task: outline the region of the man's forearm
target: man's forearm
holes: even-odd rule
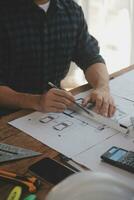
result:
[[[8,87],[4,86],[0,86],[0,106],[2,107],[13,108],[17,109],[15,108],[20,108],[31,109],[38,110],[40,95],[36,95],[21,93],[15,91]]]
[[[95,89],[104,88],[109,90],[109,75],[105,64],[101,63],[98,63],[94,64],[87,69],[85,73],[85,76],[90,85]]]

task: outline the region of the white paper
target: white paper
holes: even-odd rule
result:
[[[110,81],[110,88],[112,93],[118,96],[128,99],[132,101],[134,101],[134,70],[132,70]]]
[[[114,116],[113,119],[117,119],[117,120],[124,117],[128,115],[133,116],[134,116],[134,112],[131,111],[134,111],[134,104],[133,102],[118,96],[119,95],[112,94],[116,107],[117,111]],[[90,89],[89,91],[83,92],[75,96],[76,99],[81,99],[85,97],[89,94],[90,94]],[[80,100],[79,101],[80,103]]]
[[[94,171],[100,172],[104,172],[116,177],[120,179],[126,183],[128,183],[134,186],[134,174],[131,173],[113,166],[109,164],[102,162],[100,156],[113,146],[115,146],[126,149],[127,150],[134,151],[134,136],[131,136],[132,134],[126,137],[124,137],[120,134],[118,134],[113,136],[107,140],[103,141],[102,143],[97,145],[90,149],[78,155],[73,157],[72,159],[77,162],[84,165]]]
[[[87,117],[103,124],[111,128],[119,131],[123,133],[127,133],[130,128],[132,125],[131,117],[133,117],[134,115],[132,111],[133,109],[134,111],[134,103],[131,101],[125,100],[127,99],[122,99],[122,98],[115,95],[113,95],[113,96],[115,103],[116,107],[116,111],[113,117],[110,118],[104,117],[95,113],[91,111],[93,115],[93,117],[84,113],[81,109],[77,108],[75,109],[81,114],[79,115],[87,116]],[[86,91],[76,96],[76,100],[79,101],[86,96],[90,94],[90,91]],[[127,128],[122,127],[122,125],[126,127]]]
[[[15,120],[9,123],[10,124],[28,134],[38,140],[54,149],[59,152],[69,157],[76,155],[98,144],[108,138],[118,133],[118,132],[90,119],[81,112],[79,113],[74,112],[66,109],[65,114],[61,113],[52,113],[44,114],[39,112],[35,112],[31,114]],[[125,121],[130,114],[132,114],[133,103],[123,99],[117,97],[115,99],[117,105],[118,102],[119,107],[114,117],[116,121],[124,120],[124,123],[128,123],[128,121]],[[87,91],[76,96],[77,99],[85,97],[90,91]],[[126,111],[121,111],[124,109]]]
[[[33,113],[28,115],[10,122],[11,125],[19,129],[45,144],[59,152],[69,157],[71,157],[78,154],[83,151],[90,148],[95,145],[117,133],[118,132],[114,132],[107,128],[100,130],[100,123],[98,126],[97,124],[86,119],[79,116],[79,118],[72,118],[63,114],[55,113],[43,114],[39,112],[35,112]]]

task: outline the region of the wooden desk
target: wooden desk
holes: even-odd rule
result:
[[[41,152],[43,153],[43,155],[38,157],[34,158],[25,159],[17,161],[13,161],[5,164],[0,165],[0,168],[2,168],[18,173],[22,174],[26,174],[30,165],[38,160],[39,160],[44,157],[48,157],[48,156],[55,159],[57,158],[58,154],[55,150],[51,149],[45,145],[36,140],[19,130],[14,128],[7,123],[12,120],[25,115],[29,113],[30,111],[23,110],[0,118],[0,142],[1,142],[18,146],[22,147]],[[37,193],[38,200],[44,200],[45,197],[48,192],[48,191],[54,186],[46,182],[44,182],[40,189]],[[0,200],[5,200],[6,197],[12,186],[12,184],[6,184],[8,183],[3,184],[0,180]],[[113,78],[133,69],[134,69],[134,65],[133,65],[110,75],[110,78]],[[89,89],[89,85],[85,85],[80,87],[73,90],[73,93],[76,94],[85,90]]]

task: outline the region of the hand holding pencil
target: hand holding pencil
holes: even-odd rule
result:
[[[90,115],[93,116],[93,114],[88,110],[81,105],[75,101],[75,99],[72,100],[71,98],[68,100],[72,101],[73,105],[74,104],[79,108],[85,112],[85,113]],[[52,83],[50,81],[48,84],[53,88],[57,88],[57,89],[59,88]],[[70,94],[72,95],[71,92]],[[64,91],[66,91],[65,89]]]
[[[42,112],[62,112],[66,109],[70,107],[72,107],[75,102],[75,99],[73,95],[69,92],[55,87],[51,85],[52,89],[51,89],[46,93],[40,96],[39,107],[39,109],[38,110]]]

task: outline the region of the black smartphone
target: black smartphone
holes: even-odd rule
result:
[[[45,158],[35,163],[29,167],[29,170],[36,175],[49,182],[53,184],[57,184],[58,183],[67,177],[71,175],[75,172],[67,167],[52,159],[48,158]]]
[[[117,167],[121,168],[130,172],[134,173],[134,152],[125,150],[126,149],[119,148],[115,146],[112,147],[106,152],[101,156],[101,159],[106,162]]]

